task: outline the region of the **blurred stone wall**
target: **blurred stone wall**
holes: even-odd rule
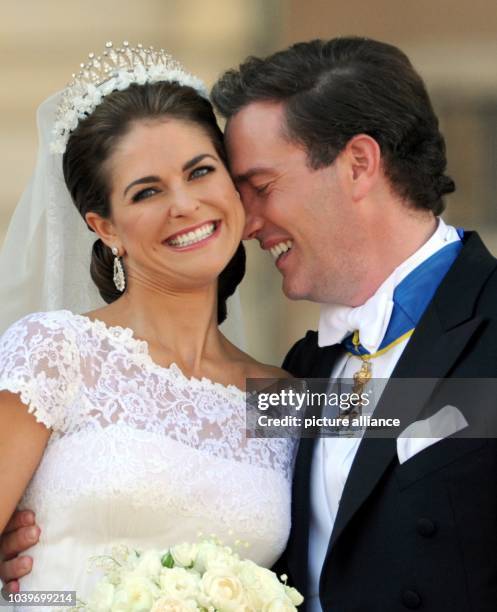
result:
[[[89,51],[99,52],[106,40],[138,42],[165,47],[211,84],[222,70],[241,61],[249,54],[266,54],[298,40],[353,34],[371,36],[396,44],[406,51],[427,82],[447,139],[449,170],[458,185],[458,191],[448,199],[447,221],[480,230],[496,253],[497,247],[496,177],[497,173],[497,3],[487,0],[420,0],[415,3],[381,0],[369,3],[362,0],[207,0],[72,0],[68,3],[57,0],[3,0],[0,24],[0,65],[2,81],[0,104],[0,166],[2,174],[0,194],[0,243],[11,214],[32,170],[36,153],[35,109],[43,99],[64,85]],[[282,296],[280,276],[269,255],[261,252],[257,244],[249,243],[248,249],[248,272],[241,290],[247,322],[248,349],[256,358],[279,364],[289,346],[308,329],[316,326],[318,311],[317,305],[290,302]]]

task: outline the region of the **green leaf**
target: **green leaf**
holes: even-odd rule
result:
[[[164,567],[169,568],[173,568],[174,566],[174,560],[170,552],[168,551],[161,559],[161,565]]]

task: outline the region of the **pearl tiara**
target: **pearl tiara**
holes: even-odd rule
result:
[[[156,50],[152,47],[145,48],[142,44],[132,47],[125,40],[121,47],[115,48],[112,42],[107,42],[105,50],[101,56],[90,53],[88,62],[80,64],[80,72],[72,75],[72,80],[64,90],[61,101],[57,109],[52,141],[50,147],[52,153],[64,153],[70,134],[77,126],[79,121],[89,116],[102,101],[105,96],[117,90],[121,91],[129,87],[132,83],[143,84],[164,81],[174,82],[194,88],[202,96],[208,99],[208,93],[203,81],[187,72],[180,63],[162,49]]]

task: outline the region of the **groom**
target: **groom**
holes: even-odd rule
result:
[[[424,85],[404,54],[392,46],[366,39],[345,38],[299,44],[263,60],[252,57],[237,70],[228,71],[214,87],[213,102],[227,119],[226,139],[231,169],[247,212],[246,238],[254,238],[276,255],[285,294],[292,299],[308,299],[322,304],[319,332],[309,332],[289,353],[283,366],[298,377],[350,377],[364,366],[376,378],[497,378],[497,263],[474,232],[460,233],[437,218],[444,208],[442,198],[455,188],[446,172],[445,146]],[[291,538],[282,561],[288,569],[290,581],[306,595],[306,610],[342,612],[387,612],[416,609],[432,612],[489,612],[497,608],[497,446],[494,439],[459,438],[447,435],[447,439],[418,438],[409,446],[393,439],[302,439],[295,471]],[[39,533],[29,514],[18,514],[2,542],[2,550],[10,557],[31,545],[29,530]],[[436,382],[407,398],[401,408],[406,425],[433,416],[427,406],[439,387]],[[19,558],[1,564],[0,576],[9,581],[26,573]]]
[[[375,378],[497,378],[497,263],[475,233],[458,231],[439,220],[444,196],[455,189],[446,173],[445,143],[423,83],[403,52],[387,44],[356,37],[300,43],[266,59],[253,58],[222,76],[213,89],[213,102],[227,120],[226,139],[231,170],[247,211],[246,238],[256,238],[263,249],[281,253],[276,261],[287,297],[322,302],[319,332],[310,332],[291,349],[283,366],[298,377],[351,377],[365,366]],[[341,612],[389,612],[418,609],[433,612],[488,612],[497,610],[497,445],[495,439],[458,438],[453,435],[450,439],[414,438],[407,440],[363,438],[302,439],[295,469],[291,533],[284,559],[291,582],[306,595],[306,610]],[[445,404],[427,406],[447,384],[431,380],[420,383],[398,409],[405,425],[430,417]],[[456,396],[444,410],[463,417],[462,399]],[[495,398],[489,410],[497,410]]]

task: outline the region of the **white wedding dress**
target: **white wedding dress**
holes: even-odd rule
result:
[[[21,590],[69,590],[85,601],[97,578],[86,571],[89,558],[109,551],[113,545],[125,544],[138,549],[163,548],[185,541],[196,541],[212,534],[229,544],[239,540],[249,543],[239,553],[269,568],[284,549],[290,526],[290,492],[294,442],[281,439],[246,439],[245,434],[245,393],[233,386],[224,386],[206,379],[187,378],[175,364],[165,368],[153,363],[146,343],[134,338],[131,330],[115,327],[66,311],[30,314],[10,327],[0,340],[0,387],[18,394],[38,420],[53,430],[41,462],[19,506],[34,510],[41,529],[40,542],[27,552],[35,559],[32,573],[21,580]]]

